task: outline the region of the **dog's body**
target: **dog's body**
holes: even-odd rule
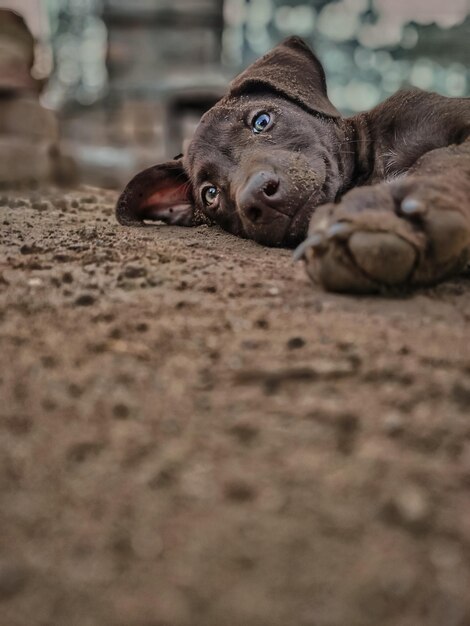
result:
[[[450,99],[416,90],[397,93],[371,111],[344,120],[328,99],[323,68],[303,41],[291,37],[248,68],[232,82],[229,93],[203,116],[185,157],[140,172],[125,189],[116,208],[120,223],[135,225],[151,219],[192,226],[207,218],[233,233],[272,246],[293,246],[302,242],[297,256],[305,258],[309,275],[328,290],[369,292],[435,283],[462,270],[470,255],[470,99]]]

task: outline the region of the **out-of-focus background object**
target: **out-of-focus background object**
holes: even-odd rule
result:
[[[16,13],[7,9],[0,9],[0,91],[5,92],[40,92],[40,83],[34,79],[31,73],[34,62],[34,56],[35,41],[23,17]]]
[[[100,3],[94,0],[50,2],[51,43],[56,64],[44,99],[47,104],[62,111],[64,141],[67,149],[74,154],[80,165],[83,178],[88,182],[108,186],[122,186],[135,171],[181,152],[184,140],[191,136],[201,115],[223,95],[232,68],[222,68],[223,0],[106,0]]]
[[[331,99],[343,113],[348,114],[370,108],[403,86],[414,86],[452,96],[468,96],[470,92],[470,0],[260,0],[0,0],[0,6],[9,6],[23,15],[36,39],[36,53],[32,74],[35,79],[48,82],[40,98],[44,106],[57,111],[61,120],[62,149],[76,159],[84,182],[108,186],[121,186],[137,170],[181,152],[184,141],[190,137],[201,114],[221,96],[230,78],[250,62],[288,35],[298,34],[312,44],[325,66]]]
[[[39,99],[47,74],[42,75],[35,71],[35,63],[40,54],[36,55],[36,40],[29,25],[22,14],[0,5],[0,185],[4,186],[40,184],[46,182],[73,182],[73,161],[60,153],[58,123],[55,113],[41,104]],[[34,5],[18,2],[16,8],[23,9],[23,13],[38,17],[39,13],[31,14],[26,10]],[[69,166],[71,177],[65,173]]]
[[[52,178],[53,160],[53,148],[57,141],[57,125],[54,114],[40,105],[38,98],[41,87],[41,81],[34,78],[32,72],[34,57],[35,41],[23,17],[12,11],[0,8],[0,184],[18,184],[43,181]]]

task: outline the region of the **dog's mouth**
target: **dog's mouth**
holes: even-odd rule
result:
[[[240,225],[243,230],[243,236],[253,240],[260,244],[272,247],[295,247],[306,238],[310,219],[316,207],[320,204],[321,188],[315,186],[298,205],[292,202],[286,211],[281,207],[271,208],[267,216],[254,221],[247,219],[240,218]]]
[[[310,220],[317,206],[323,203],[321,199],[322,193],[322,189],[315,189],[312,192],[299,208],[291,219],[286,233],[285,242],[286,247],[295,247],[304,240],[307,235]]]
[[[308,159],[301,154],[288,153],[268,157],[261,155],[257,160],[253,158],[239,170],[234,170],[224,186],[226,191],[222,193],[216,210],[207,211],[208,217],[224,229],[232,234],[253,240],[262,245],[273,247],[296,247],[307,235],[309,221],[316,207],[327,200],[329,184],[328,170],[323,159]]]

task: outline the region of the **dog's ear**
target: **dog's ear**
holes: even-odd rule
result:
[[[175,159],[165,163],[151,167],[137,174],[127,185],[118,200],[116,207],[116,217],[121,224],[131,226],[144,226],[144,220],[152,220],[185,226],[191,226],[196,225],[192,189],[191,184],[180,160]]]
[[[337,119],[341,115],[328,98],[324,71],[322,65],[304,41],[297,37],[290,37],[278,45],[274,49],[256,61],[232,81],[230,88],[230,95],[237,96],[265,89],[278,93],[295,102],[310,112],[316,113]]]

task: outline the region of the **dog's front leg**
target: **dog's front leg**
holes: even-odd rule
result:
[[[327,290],[345,292],[374,293],[434,284],[460,272],[470,257],[470,138],[464,143],[434,150],[425,154],[405,177],[392,181],[354,189],[344,195],[339,204],[330,204],[319,207],[311,220],[307,239],[299,248],[299,256],[304,257],[309,276]]]

